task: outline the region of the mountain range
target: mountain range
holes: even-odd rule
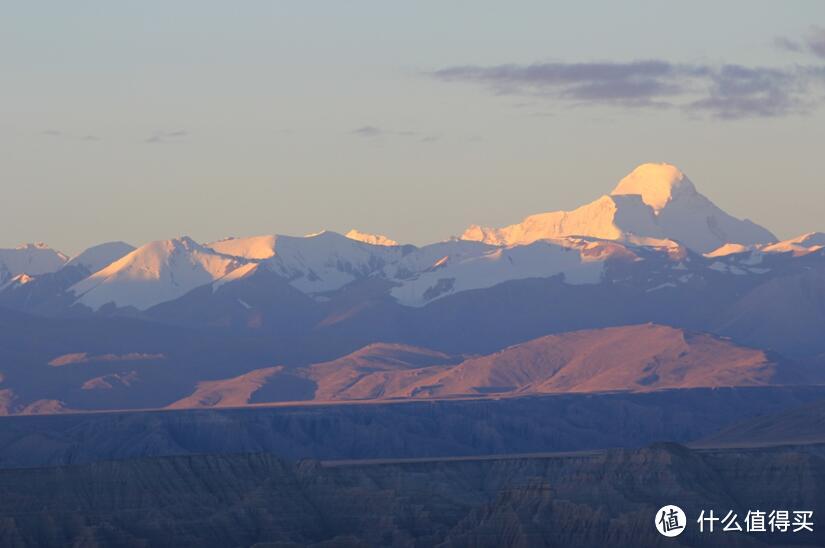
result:
[[[783,241],[752,221],[736,219],[713,204],[681,171],[669,164],[642,164],[618,183],[611,192],[575,210],[541,213],[504,228],[469,227],[461,236],[424,246],[402,245],[386,237],[353,230],[345,235],[327,231],[301,237],[274,234],[199,243],[186,236],[134,246],[119,241],[99,244],[71,258],[41,243],[0,251],[0,406],[8,413],[92,409],[249,404],[301,400],[323,401],[507,396],[572,391],[650,390],[704,386],[736,386],[818,382],[817,366],[825,367],[825,234],[814,232]]]
[[[825,379],[817,369],[769,355],[759,350],[741,347],[717,337],[651,324],[578,331],[545,336],[483,356],[458,357],[431,350],[399,344],[375,343],[335,360],[292,369],[273,367],[254,370],[236,377],[200,383],[192,394],[172,404],[173,408],[227,406],[288,401],[382,401],[419,399],[483,397],[487,396],[506,397],[543,394],[622,391],[644,392],[657,390],[714,387],[812,384]]]

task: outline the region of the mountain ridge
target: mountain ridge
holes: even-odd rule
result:
[[[703,254],[660,230],[664,219],[698,211],[691,222],[711,230],[701,215],[709,207],[688,178],[674,166],[651,164],[640,167],[616,185],[613,192],[588,205],[604,223],[602,236],[562,236],[509,245],[455,238],[419,247],[408,245],[377,245],[368,241],[373,235],[353,237],[326,231],[302,237],[269,234],[201,244],[185,237],[148,243],[136,249],[117,241],[92,247],[70,260],[43,245],[25,246],[14,253],[43,254],[57,260],[40,274],[0,274],[0,306],[44,318],[132,318],[190,329],[225,331],[239,336],[266,339],[274,359],[257,366],[330,360],[373,342],[392,341],[453,353],[486,353],[548,333],[651,322],[733,337],[736,342],[803,359],[825,353],[825,287],[819,281],[825,269],[825,235],[810,233],[783,241],[757,244],[727,243]],[[623,229],[636,220],[648,227],[637,234]],[[66,348],[67,353],[93,350],[86,348]],[[568,213],[549,213],[553,219]]]
[[[618,391],[641,392],[682,389],[805,384],[825,377],[795,363],[769,355],[761,350],[743,347],[714,336],[655,324],[643,324],[545,335],[483,356],[453,356],[430,349],[395,343],[374,343],[334,360],[289,370],[270,366],[233,377],[198,384],[193,393],[172,404],[172,408],[205,407],[288,401],[311,401],[321,403],[399,401],[429,399],[508,397],[548,394],[614,392]],[[282,382],[294,388],[287,399],[268,399],[255,395],[257,390],[270,391]],[[297,386],[299,377],[309,381]]]
[[[739,220],[724,212],[696,190],[695,185],[673,164],[641,164],[618,183],[612,192],[572,211],[558,211],[531,215],[519,223],[501,228],[489,228],[473,225],[463,233],[462,238],[482,241],[499,245],[525,244],[539,239],[572,236],[588,236],[623,241],[635,238],[669,239],[677,241],[700,253],[709,252],[727,243],[752,244],[776,242],[777,238],[768,230],[748,220]]]
[[[694,252],[717,258],[746,251],[768,253],[791,249],[797,255],[817,249],[825,241],[814,233],[780,242],[768,231],[746,220],[733,219],[702,195],[686,175],[671,164],[643,164],[619,181],[611,193],[570,212],[558,211],[529,216],[521,223],[498,229],[473,226],[459,239],[452,239],[420,247],[400,244],[381,235],[352,230],[346,235],[325,231],[302,237],[272,234],[220,240],[202,245],[187,237],[147,243],[136,249],[119,241],[91,247],[71,260],[41,245],[23,247],[23,253],[52,253],[54,263],[27,270],[24,263],[6,267],[0,249],[0,296],[0,305],[7,300],[17,303],[37,302],[31,309],[40,311],[84,307],[93,311],[119,309],[142,311],[179,298],[197,288],[213,284],[213,290],[247,278],[262,267],[276,273],[301,292],[319,301],[349,285],[371,278],[384,279],[392,286],[388,293],[402,305],[417,307],[459,292],[487,288],[513,280],[559,276],[568,284],[601,284],[611,262],[640,259],[642,247],[668,252],[675,263]],[[76,265],[82,267],[80,274],[64,275],[39,285],[39,278]],[[43,302],[48,291],[54,292],[54,303]],[[36,301],[23,297],[24,291],[37,294]]]

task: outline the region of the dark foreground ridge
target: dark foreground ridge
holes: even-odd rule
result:
[[[677,444],[658,444],[641,450],[615,449],[589,455],[459,460],[338,466],[325,466],[316,461],[289,462],[264,454],[161,457],[60,467],[0,471],[0,545],[10,547],[53,546],[148,546],[201,547],[254,546],[258,548],[410,546],[489,547],[572,546],[582,547],[729,546],[797,545],[818,546],[825,544],[825,528],[817,527],[814,533],[785,534],[699,533],[694,520],[702,508],[724,513],[731,508],[742,517],[752,508],[825,508],[825,445],[744,450],[690,450]],[[653,526],[656,510],[665,504],[678,504],[689,515],[689,528],[677,540],[660,537]]]
[[[31,467],[172,455],[205,454],[269,453],[282,458],[329,460],[438,457],[578,451],[616,447],[641,447],[663,439],[686,444],[711,435],[736,422],[788,410],[813,401],[825,399],[825,387],[756,387],[670,390],[647,393],[572,394],[483,400],[452,400],[378,404],[301,405],[274,407],[0,417],[0,468]]]

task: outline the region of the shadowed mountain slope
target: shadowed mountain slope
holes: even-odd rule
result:
[[[641,393],[567,394],[498,399],[450,400],[332,404],[291,404],[282,406],[123,412],[0,417],[0,468],[67,464],[149,456],[265,452],[291,459],[377,459],[572,451],[612,447],[634,447],[666,439],[683,443],[702,439],[734,423],[756,416],[774,414],[825,398],[825,387],[755,387],[669,390]]]
[[[734,424],[715,434],[697,442],[696,446],[724,447],[728,446],[739,447],[752,447],[814,443],[825,443],[825,400],[821,400],[779,413],[750,419]]]

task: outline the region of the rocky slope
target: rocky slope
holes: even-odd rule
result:
[[[692,451],[674,444],[660,444],[644,449],[611,451],[590,455],[533,457],[334,466],[310,462],[289,463],[266,455],[200,456],[143,459],[56,468],[0,471],[0,545],[12,547],[49,546],[253,546],[262,547],[349,546],[531,547],[536,546],[763,546],[780,542],[803,546],[823,545],[824,532],[789,534],[699,533],[694,520],[701,509],[744,514],[751,508],[821,509],[825,500],[825,450],[820,446],[743,453],[739,451]],[[674,540],[659,536],[653,525],[656,510],[664,503],[679,503],[690,519],[686,533]]]
[[[737,421],[784,411],[825,397],[825,387],[754,387],[746,388],[688,389],[641,393],[573,394],[499,399],[320,405],[316,404],[260,407],[0,417],[0,468],[36,466],[165,455],[265,452],[286,458],[357,459],[428,457],[585,450],[608,447],[632,447],[663,440],[690,442],[704,438]]]
[[[755,447],[817,443],[825,443],[825,399],[801,406],[782,412],[748,419],[734,424],[704,439],[698,441],[693,445],[716,447],[726,446],[737,447]]]

